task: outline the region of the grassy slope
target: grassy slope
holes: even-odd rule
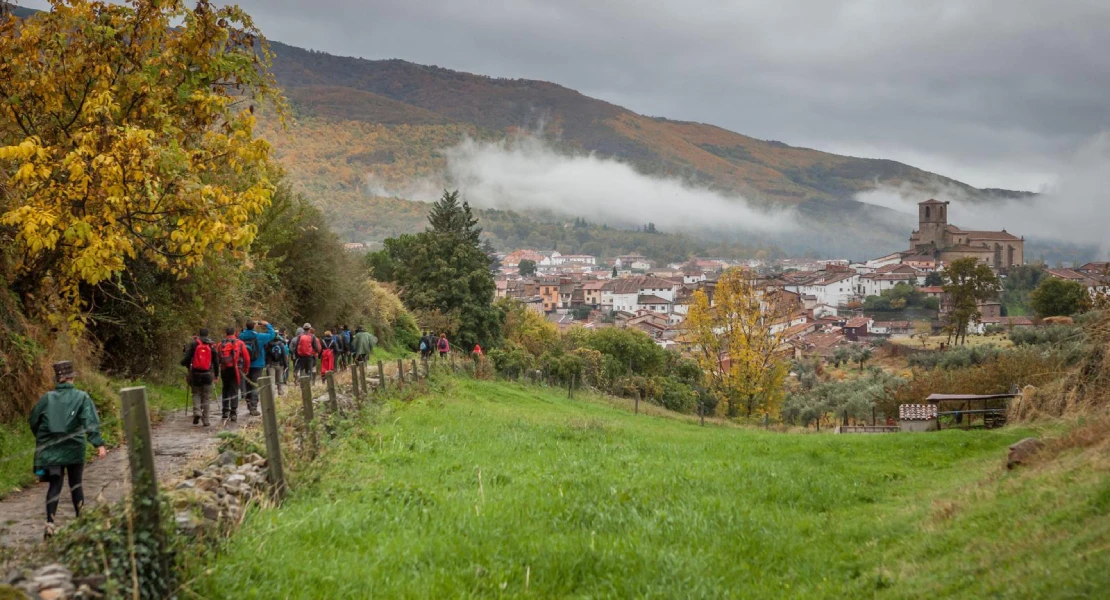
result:
[[[918,597],[928,590],[966,596],[1077,596],[1110,584],[1106,555],[1110,485],[1090,466],[1004,475],[998,467],[1006,445],[1028,433],[1016,430],[875,436],[789,435],[696,425],[670,419],[631,415],[617,407],[504,384],[461,382],[406,407],[393,406],[372,424],[368,418],[340,443],[314,475],[319,481],[297,490],[280,511],[257,512],[194,589],[208,597],[343,597],[367,595],[413,597],[532,595],[543,597],[671,597],[862,596]]]

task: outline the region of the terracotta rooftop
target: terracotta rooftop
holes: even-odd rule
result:
[[[868,317],[854,317],[846,322],[844,327],[849,328],[857,328],[864,327],[868,325]]]
[[[1018,241],[1022,239],[1005,231],[966,231],[962,232],[967,236],[969,240],[995,240]]]

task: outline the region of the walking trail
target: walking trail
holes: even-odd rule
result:
[[[246,428],[261,427],[260,417],[249,416],[241,403],[239,421],[235,423],[219,420],[219,400],[214,400],[210,406],[210,415],[214,416],[211,426],[206,428],[192,425],[192,411],[176,410],[170,413],[162,413],[162,421],[152,430],[154,446],[155,463],[159,484],[163,486],[181,476],[187,465],[202,457],[210,458],[219,442],[218,434],[222,431],[235,431]],[[30,548],[41,542],[45,523],[45,509],[46,483],[37,483],[0,501],[0,567],[8,560],[18,560],[22,549]],[[126,449],[121,447],[109,451],[105,458],[93,460],[85,466],[83,482],[86,506],[91,507],[104,502],[111,503],[124,499],[130,486],[130,477]],[[74,518],[68,483],[63,491],[55,521],[61,528]],[[396,374],[395,366],[387,362],[384,369],[388,378]],[[343,373],[342,385],[348,385],[351,371]],[[367,377],[371,386],[378,386],[377,377]]]
[[[178,410],[163,415],[162,422],[153,429],[155,462],[159,483],[163,485],[181,475],[184,468],[198,455],[210,455],[219,441],[217,435],[222,431],[251,427],[260,422],[258,417],[247,416],[242,408],[238,423],[220,421],[219,401],[213,401],[209,412],[216,417],[208,428],[193,425],[191,408],[188,413]],[[45,521],[46,483],[37,483],[0,501],[0,554],[18,559],[21,548],[27,548],[41,542]],[[83,482],[86,506],[91,507],[103,502],[111,503],[122,499],[129,489],[130,479],[126,448],[121,447],[109,451],[105,458],[92,461],[85,467]],[[63,492],[55,520],[62,527],[74,518],[68,483]]]

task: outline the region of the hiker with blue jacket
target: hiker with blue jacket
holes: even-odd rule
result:
[[[100,434],[100,424],[94,403],[87,393],[75,388],[74,383],[77,374],[71,361],[53,363],[56,385],[55,389],[43,395],[33,409],[29,419],[30,428],[36,440],[34,471],[41,481],[49,483],[46,502],[46,526],[44,537],[50,538],[55,532],[54,520],[64,483],[63,475],[67,477],[75,512],[78,517],[84,502],[82,483],[86,443],[96,447],[99,458],[106,455],[105,443]]]
[[[272,325],[264,320],[256,323],[253,319],[247,321],[245,328],[239,335],[240,340],[244,342],[249,352],[250,360],[247,378],[247,401],[249,414],[253,416],[259,416],[258,406],[259,398],[258,382],[266,365],[265,346],[276,338],[276,333]],[[254,329],[259,326],[266,330],[260,333]]]

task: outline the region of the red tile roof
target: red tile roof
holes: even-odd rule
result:
[[[844,327],[849,328],[855,328],[866,327],[868,324],[868,317],[854,317],[846,322]]]

